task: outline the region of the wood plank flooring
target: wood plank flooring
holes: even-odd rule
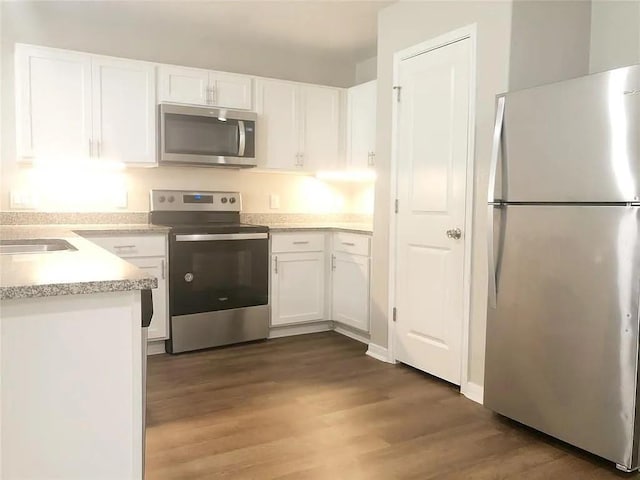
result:
[[[460,395],[453,386],[405,366],[386,364],[365,356],[366,346],[336,333],[330,332],[268,341],[175,356],[163,355],[149,357],[146,472],[146,479],[342,479],[346,480],[409,479],[531,479],[640,479],[638,475],[618,473],[612,465],[498,416]]]

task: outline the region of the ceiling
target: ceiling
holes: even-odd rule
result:
[[[190,25],[198,31],[216,31],[216,37],[224,36],[246,44],[255,43],[312,50],[316,53],[361,60],[376,55],[377,19],[378,11],[393,2],[385,1],[258,1],[229,0],[228,1],[146,2],[144,9],[150,14],[149,10],[155,10],[152,14],[172,21]]]
[[[119,26],[128,25],[140,30],[169,31],[205,41],[230,42],[243,48],[249,48],[253,45],[289,52],[307,53],[318,58],[325,57],[340,61],[357,62],[374,56],[376,52],[377,22],[378,11],[393,2],[389,1],[301,0],[260,1],[234,0],[213,1],[209,0],[136,0],[32,1],[2,2],[4,8],[21,12],[23,21],[33,23],[44,22],[41,28],[46,28],[47,18],[65,21],[71,25],[80,21],[88,26],[95,25],[97,34],[106,26],[111,26],[115,32]]]

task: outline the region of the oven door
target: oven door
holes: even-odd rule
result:
[[[255,132],[256,114],[252,112],[240,112],[223,109],[165,104],[160,104],[160,163],[171,163],[196,164],[236,167],[248,167],[255,166]]]
[[[170,251],[170,308],[172,317],[177,316],[264,305],[268,305],[268,233],[235,233],[233,234],[173,234],[171,238]]]

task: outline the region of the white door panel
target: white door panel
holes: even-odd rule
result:
[[[402,61],[399,68],[399,82],[402,90],[398,113],[398,186],[399,212],[397,221],[396,328],[396,356],[401,361],[453,383],[460,385],[463,312],[464,240],[447,237],[447,231],[465,227],[465,192],[467,165],[470,66],[470,41],[466,39]]]
[[[273,326],[320,320],[324,319],[325,263],[325,257],[323,252],[311,252],[307,253],[289,253],[273,255],[272,260],[272,318],[271,322]]]
[[[91,128],[91,63],[89,55],[20,45],[16,50],[16,76],[18,144],[17,143],[18,156],[22,158],[38,158],[42,160],[65,160],[87,158],[90,154]]]
[[[94,135],[96,143],[95,155],[105,159],[131,163],[155,163],[155,74],[153,65],[140,62],[96,57],[93,61],[93,112]]]
[[[302,161],[305,169],[310,170],[332,169],[337,167],[340,155],[339,147],[340,111],[340,91],[336,89],[318,86],[300,86],[303,98],[303,118]]]
[[[211,73],[210,80],[210,84],[213,89],[213,104],[218,107],[238,109],[246,109],[248,110],[252,108],[252,78],[248,76],[230,74],[219,72]]]
[[[258,79],[256,89],[256,107],[259,118],[257,137],[257,156],[261,166],[268,168],[293,170],[300,167],[297,163],[297,156],[299,152],[299,131],[298,127],[299,115],[298,89],[297,85],[282,81]]]
[[[206,70],[175,66],[163,65],[158,68],[159,88],[159,100],[161,101],[190,104],[205,105],[210,104],[211,98],[209,87],[209,72]]]
[[[337,252],[333,254],[332,302],[333,306],[332,319],[363,331],[369,332],[369,279],[370,261],[369,257]]]

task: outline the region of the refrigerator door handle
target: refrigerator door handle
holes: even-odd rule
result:
[[[488,300],[490,308],[496,308],[497,302],[497,287],[496,268],[494,250],[494,207],[496,207],[495,196],[495,183],[500,150],[505,106],[505,97],[499,97],[498,100],[494,130],[491,161],[489,175],[488,198],[487,243],[488,265]]]

